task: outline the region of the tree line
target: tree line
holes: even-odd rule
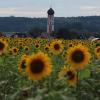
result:
[[[55,30],[54,34],[52,34],[53,37],[62,38],[60,37],[65,38],[76,38],[77,35],[77,38],[86,38],[93,35],[93,36],[100,37],[99,35],[100,33],[100,16],[88,16],[84,17],[80,16],[82,17],[55,17]],[[42,33],[42,32],[46,32],[47,24],[47,18],[30,18],[20,17],[16,17],[10,16],[12,17],[0,17],[0,32],[26,32],[24,33],[28,32],[32,34],[33,35],[34,33],[34,37],[36,37]]]

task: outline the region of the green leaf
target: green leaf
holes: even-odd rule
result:
[[[0,65],[3,64],[3,60],[0,56]]]
[[[86,69],[79,72],[79,79],[89,78],[91,74],[91,71],[88,69]]]

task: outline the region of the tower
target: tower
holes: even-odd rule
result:
[[[50,35],[54,30],[54,11],[51,7],[47,12],[48,16],[47,25],[47,33]]]

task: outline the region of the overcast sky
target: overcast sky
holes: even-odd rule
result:
[[[80,16],[87,16],[96,15],[100,15],[100,0],[0,0],[0,16],[11,16],[28,17],[46,17],[47,15],[47,11],[50,7],[52,4],[52,7],[55,11],[55,16],[62,17]]]

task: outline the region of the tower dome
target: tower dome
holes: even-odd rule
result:
[[[54,14],[54,10],[51,8],[47,11],[48,15],[53,15]]]

